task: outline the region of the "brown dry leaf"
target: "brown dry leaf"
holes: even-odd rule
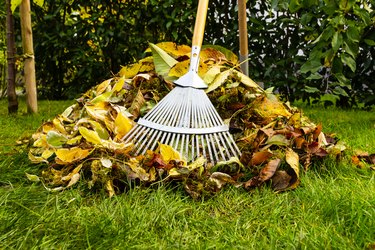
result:
[[[276,191],[282,191],[287,189],[292,178],[286,171],[282,170],[278,170],[278,172],[277,170],[272,178],[271,177],[272,183],[272,188]]]
[[[220,172],[215,172],[211,174],[209,178],[209,181],[215,184],[216,187],[219,191],[224,185],[228,184],[232,184],[235,183],[235,182],[232,177],[228,174]]]
[[[269,180],[274,174],[279,166],[281,162],[282,161],[278,158],[272,160],[270,160],[265,167],[262,168],[259,174],[260,179],[264,182],[265,181]]]
[[[205,63],[209,62],[213,62],[215,64],[220,64],[227,61],[227,59],[223,53],[215,49],[211,48],[205,48],[201,50],[200,55],[200,60]]]
[[[257,166],[263,164],[263,163],[268,161],[269,159],[273,154],[269,151],[261,151],[259,152],[255,152],[252,157],[250,162],[251,164],[251,166]]]

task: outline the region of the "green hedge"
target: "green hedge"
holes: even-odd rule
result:
[[[334,0],[274,0],[270,1],[251,0],[247,2],[249,18],[248,28],[249,32],[250,75],[254,80],[264,82],[289,100],[301,99],[311,102],[321,101],[328,105],[351,106],[359,104],[371,105],[375,103],[374,64],[375,43],[374,18],[374,1]],[[43,9],[34,5],[34,38],[40,95],[51,99],[72,98],[118,71],[120,67],[138,60],[143,56],[148,42],[174,41],[179,44],[190,44],[191,40],[197,1],[154,0],[142,1],[111,1],[45,0]],[[237,0],[211,0],[206,28],[205,43],[220,44],[238,53]]]

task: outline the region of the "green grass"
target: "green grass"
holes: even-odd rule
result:
[[[82,185],[60,193],[49,193],[39,184],[32,184],[25,177],[25,172],[39,174],[43,166],[31,165],[27,159],[27,152],[13,144],[19,137],[31,135],[43,121],[63,111],[72,102],[46,101],[40,102],[40,114],[35,116],[22,115],[14,116],[6,116],[6,102],[2,99],[0,109],[1,138],[0,187],[0,249],[365,249],[375,244],[375,172],[368,169],[357,169],[346,160],[339,164],[332,159],[317,163],[306,173],[302,175],[302,185],[294,191],[277,194],[266,188],[249,192],[231,187],[225,189],[214,197],[201,201],[194,201],[188,197],[180,186],[171,184],[164,186],[145,188],[134,187],[127,192],[109,199],[102,193],[89,193]],[[305,113],[317,122],[322,122],[325,131],[334,132],[352,148],[356,148],[375,153],[375,113],[361,111],[345,111],[337,109],[320,109],[304,107]]]

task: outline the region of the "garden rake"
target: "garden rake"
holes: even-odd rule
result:
[[[154,107],[142,118],[139,119],[137,124],[132,129],[123,139],[126,142],[133,142],[134,146],[133,155],[145,154],[147,150],[155,150],[161,144],[166,144],[171,146],[177,151],[187,160],[193,160],[201,156],[206,157],[207,161],[214,164],[220,161],[226,161],[233,157],[238,157],[240,152],[231,135],[228,127],[221,118],[206,94],[204,90],[207,86],[197,73],[199,65],[199,55],[203,39],[205,23],[207,14],[208,0],[200,0],[198,6],[197,15],[195,23],[189,69],[187,73],[175,81],[176,87],[169,93]]]

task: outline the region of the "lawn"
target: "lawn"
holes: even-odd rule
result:
[[[346,110],[303,107],[304,113],[317,123],[322,122],[324,132],[334,133],[349,146],[347,154],[340,163],[331,158],[314,164],[312,168],[301,176],[302,184],[296,190],[277,194],[267,187],[250,192],[232,187],[228,187],[210,199],[195,201],[188,197],[180,186],[171,184],[146,188],[134,187],[125,193],[108,199],[104,192],[94,193],[88,191],[82,184],[60,193],[50,193],[39,183],[30,183],[24,173],[39,174],[44,166],[29,164],[25,147],[16,145],[15,141],[29,136],[46,120],[63,111],[73,101],[39,101],[40,114],[33,116],[23,115],[7,116],[7,104],[5,100],[0,100],[0,249],[260,249],[373,249],[375,245],[375,172],[368,168],[358,169],[350,163],[350,156],[358,149],[371,153],[375,153],[375,113],[361,110]],[[26,110],[24,102],[21,102],[21,113]]]

